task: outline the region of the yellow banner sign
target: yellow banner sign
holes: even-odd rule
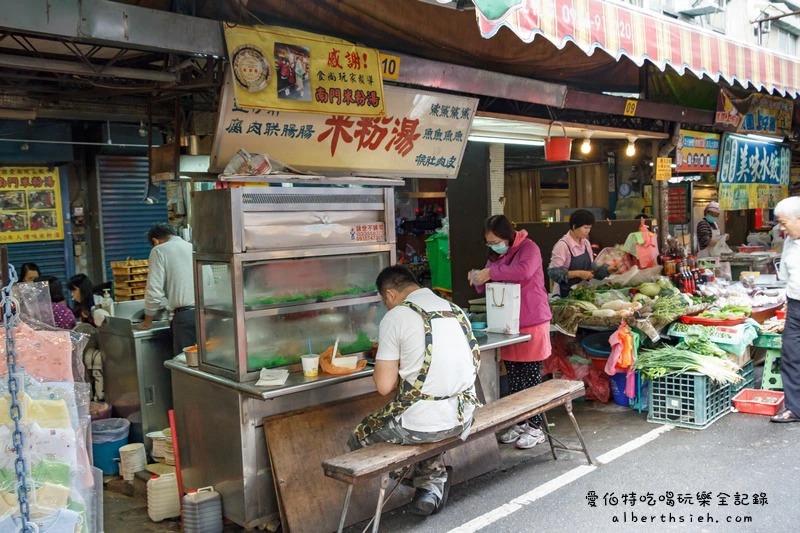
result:
[[[668,181],[672,176],[672,170],[671,166],[672,162],[671,158],[665,157],[658,157],[656,161],[656,181]]]
[[[788,185],[755,184],[751,183],[720,183],[718,193],[720,208],[724,210],[763,209],[772,209],[782,199],[789,196]]]
[[[383,116],[385,112],[381,67],[378,51],[341,40],[302,31],[270,26],[249,27],[226,24],[224,30],[229,57],[235,80],[234,85],[238,104],[244,108],[277,110],[312,113],[343,114],[354,116]]]
[[[64,238],[59,177],[58,170],[45,167],[0,167],[0,243],[7,243],[52,240],[60,240]]]

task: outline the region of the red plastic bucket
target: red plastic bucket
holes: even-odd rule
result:
[[[555,121],[550,124],[548,131],[548,136],[544,143],[545,159],[548,161],[566,161],[570,159],[571,151],[572,139],[567,137],[565,128],[562,123]],[[554,124],[557,124],[561,126],[564,136],[562,137],[551,137],[550,134]]]

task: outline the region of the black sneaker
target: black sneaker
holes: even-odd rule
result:
[[[441,502],[431,490],[421,488],[416,490],[410,511],[414,514],[422,516],[428,516],[439,510],[442,507]]]
[[[444,485],[443,490],[443,494],[441,499],[433,512],[434,514],[437,513],[443,509],[447,502],[451,485],[452,475],[453,470],[451,466],[446,466],[447,478]]]

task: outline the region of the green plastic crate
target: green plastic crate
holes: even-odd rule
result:
[[[782,346],[782,335],[778,334],[759,334],[753,342],[753,346],[760,348],[775,349],[781,350]]]
[[[449,254],[449,238],[447,234],[437,233],[426,239],[426,248],[431,275],[432,286],[440,289],[452,290],[451,265]]]
[[[649,408],[647,421],[658,423],[666,423],[694,429],[703,429],[730,411],[731,399],[730,384],[718,384],[703,374],[692,372],[668,374],[651,381],[649,389]]]

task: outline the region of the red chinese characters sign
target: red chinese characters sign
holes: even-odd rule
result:
[[[293,113],[248,109],[238,104],[228,83],[223,94],[223,102],[212,152],[211,171],[221,171],[237,150],[243,149],[251,153],[265,153],[289,166],[311,172],[356,175],[454,178],[457,174],[477,104],[476,99],[390,87],[385,90],[387,106],[385,117],[361,117],[341,114],[325,115]]]
[[[0,243],[7,244],[11,243],[50,240],[60,240],[64,238],[59,176],[58,170],[44,167],[0,167]]]
[[[314,113],[345,113],[351,116],[384,116],[385,107],[378,51],[341,40],[301,31],[269,26],[254,27],[225,25],[225,36],[233,74],[237,102],[244,108]]]

